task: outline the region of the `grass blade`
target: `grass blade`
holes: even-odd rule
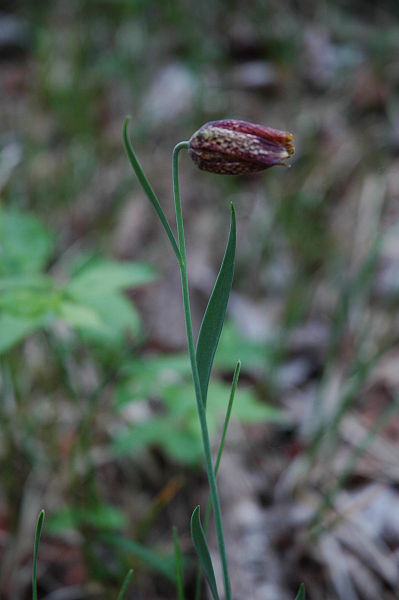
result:
[[[236,226],[234,205],[231,205],[231,223],[229,237],[224,257],[215,285],[209,300],[201,326],[197,343],[196,356],[202,397],[205,407],[208,387],[214,357],[222,330],[233,279],[236,242]]]
[[[133,569],[130,569],[125,577],[120,591],[117,600],[123,600],[124,597],[128,588],[133,573]]]
[[[301,583],[295,600],[306,600],[306,596],[304,584],[302,583]]]
[[[175,559],[176,575],[177,586],[178,596],[178,600],[185,600],[184,591],[183,575],[182,562],[182,558],[178,540],[178,536],[176,526],[173,529],[173,538]]]
[[[200,508],[198,505],[194,510],[191,519],[191,533],[194,545],[203,571],[206,577],[213,596],[214,600],[219,600],[219,597],[212,563],[208,547],[200,519]]]
[[[157,197],[142,168],[140,163],[137,158],[134,150],[129,138],[127,129],[130,117],[126,117],[123,126],[123,138],[125,149],[132,167],[144,191],[156,212],[164,228],[179,263],[181,262],[181,256],[174,235],[172,231]]]
[[[37,592],[37,560],[39,543],[43,524],[44,521],[45,511],[41,510],[38,517],[35,535],[34,547],[33,560],[32,583],[32,600],[37,600],[38,597]]]

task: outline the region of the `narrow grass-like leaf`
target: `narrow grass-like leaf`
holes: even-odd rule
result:
[[[241,361],[237,361],[236,367],[234,372],[231,390],[222,433],[221,439],[215,464],[215,476],[217,476],[225,444],[225,441],[229,424],[239,377],[241,366]],[[201,565],[198,570],[196,583],[195,600],[199,600],[201,590],[202,572]],[[204,524],[204,530],[206,533],[209,522],[211,511],[211,501],[208,499]]]
[[[302,583],[301,583],[295,600],[306,600],[306,596],[304,584]]]
[[[241,362],[242,361],[238,360],[235,368],[229,400],[229,401],[225,417],[223,429],[221,439],[219,446],[217,457],[215,465],[215,475],[217,476],[225,444],[226,437],[231,415],[240,372],[241,368]]]
[[[40,537],[44,520],[45,512],[44,510],[41,510],[37,522],[34,545],[33,561],[32,582],[32,600],[37,600],[38,597],[37,592],[37,560]]]
[[[200,519],[200,508],[198,505],[194,510],[191,519],[191,533],[194,545],[203,571],[206,577],[213,596],[214,600],[219,600],[215,576],[211,559],[205,536]]]
[[[140,163],[137,158],[129,138],[127,129],[130,117],[126,117],[123,126],[123,139],[126,151],[131,165],[143,189],[154,208],[168,237],[174,252],[180,264],[181,261],[181,255],[172,231],[157,197],[142,168]]]
[[[133,573],[133,569],[130,569],[125,577],[119,594],[117,600],[123,600],[124,597],[128,588]]]
[[[183,576],[182,559],[181,553],[178,540],[178,536],[176,526],[173,529],[173,534],[174,552],[175,558],[176,578],[177,584],[178,600],[185,600]]]
[[[197,344],[196,355],[202,397],[205,408],[208,387],[213,361],[221,333],[224,321],[233,279],[236,242],[236,226],[234,205],[231,205],[231,223],[229,237],[224,257],[216,282],[207,306],[201,326]]]

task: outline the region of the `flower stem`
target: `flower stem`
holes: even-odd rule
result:
[[[179,249],[181,259],[179,263],[181,274],[182,293],[189,353],[199,419],[200,423],[206,470],[208,479],[218,541],[223,573],[225,593],[226,600],[231,600],[231,590],[224,537],[220,505],[210,446],[209,434],[206,417],[204,399],[202,398],[200,382],[197,364],[192,325],[188,283],[184,230],[178,178],[178,157],[180,150],[188,148],[188,142],[181,142],[175,146],[173,153],[173,186]]]

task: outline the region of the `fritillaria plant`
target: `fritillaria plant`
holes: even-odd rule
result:
[[[235,207],[231,205],[230,231],[223,261],[205,312],[198,337],[195,344],[192,326],[183,218],[179,187],[178,158],[181,150],[187,150],[194,163],[202,170],[218,174],[233,175],[256,173],[276,165],[285,165],[294,152],[293,134],[239,120],[228,119],[206,123],[187,141],[178,143],[174,148],[172,161],[173,187],[177,229],[177,240],[168,222],[155,193],[144,173],[131,144],[127,131],[129,119],[126,117],[123,128],[123,137],[127,155],[141,185],[156,212],[169,240],[180,269],[184,311],[188,346],[203,447],[205,465],[209,484],[210,496],[204,528],[201,524],[199,506],[195,508],[191,518],[191,531],[200,566],[206,578],[214,600],[220,599],[205,533],[211,506],[213,511],[223,574],[225,599],[232,600],[232,596],[216,477],[222,453],[240,368],[239,361],[236,367],[221,440],[215,464],[213,463],[206,414],[208,386],[215,353],[222,329],[233,278],[236,241]],[[175,533],[175,546],[179,600],[185,598],[182,583],[180,554]],[[198,579],[196,597],[199,598],[201,574]]]
[[[187,338],[198,414],[201,431],[205,464],[210,490],[210,494],[203,528],[200,518],[199,505],[194,509],[191,519],[191,531],[200,566],[198,573],[195,600],[200,599],[202,572],[207,580],[213,599],[220,600],[212,563],[206,539],[206,532],[211,510],[213,509],[224,581],[225,600],[232,600],[232,596],[216,477],[220,464],[240,370],[240,360],[236,365],[220,443],[215,464],[212,459],[206,412],[208,386],[215,353],[222,330],[233,279],[236,242],[235,206],[231,205],[231,218],[229,238],[220,270],[205,312],[196,344],[195,345],[192,327],[183,219],[179,188],[178,159],[180,151],[186,149],[194,162],[201,170],[228,175],[252,174],[277,165],[286,165],[288,160],[294,153],[293,136],[289,133],[239,120],[229,119],[205,123],[189,140],[176,145],[173,152],[173,189],[177,228],[177,241],[158,200],[136,156],[128,136],[128,116],[123,125],[123,137],[127,155],[139,181],[157,214],[169,240],[180,269]],[[44,509],[38,517],[34,544],[32,582],[32,600],[38,600],[37,583],[37,562],[40,537],[44,520]],[[178,599],[184,600],[182,561],[175,528],[173,532]],[[124,580],[117,600],[124,600],[132,575],[130,569]],[[295,600],[305,600],[305,591],[302,583]]]

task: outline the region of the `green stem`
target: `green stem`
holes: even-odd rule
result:
[[[209,436],[204,405],[204,401],[202,397],[200,382],[197,364],[192,326],[188,284],[184,230],[179,188],[178,171],[178,157],[180,150],[188,148],[188,142],[181,142],[175,146],[173,153],[173,186],[178,236],[179,250],[181,258],[180,264],[183,301],[189,354],[197,404],[197,409],[200,423],[206,470],[208,479],[218,541],[223,573],[225,593],[226,600],[231,600],[231,590],[224,537],[220,504],[216,482],[215,472],[213,467]]]
[[[221,439],[215,464],[215,477],[217,477],[225,444],[226,437],[231,415],[241,367],[241,363],[240,359],[237,363],[235,368],[228,406],[225,417]],[[202,578],[202,570],[199,566],[197,575],[194,600],[199,600],[200,598]],[[205,534],[206,534],[211,514],[211,509],[212,505],[209,497],[207,504],[206,513],[203,526]]]

